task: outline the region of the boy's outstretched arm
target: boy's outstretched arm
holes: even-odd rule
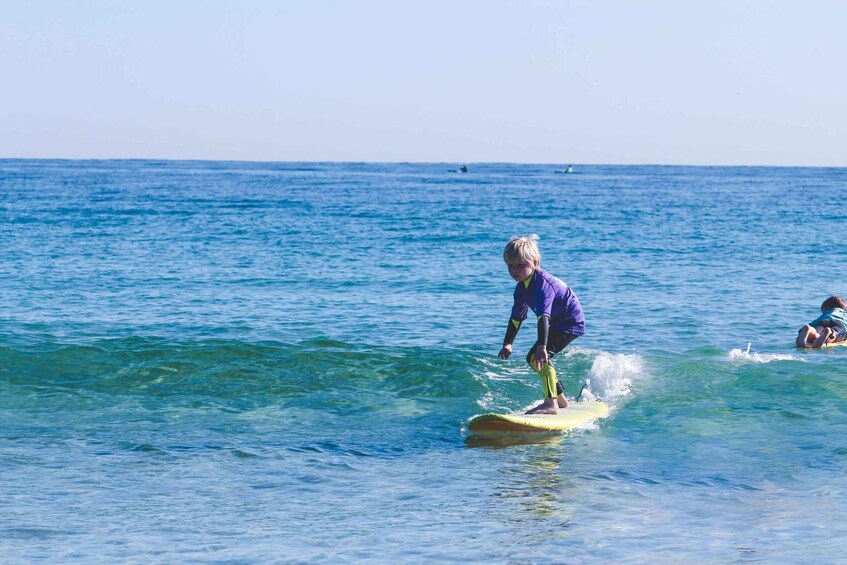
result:
[[[507,328],[502,347],[498,355],[499,358],[506,360],[510,358],[512,351],[512,344],[520,328],[521,321],[519,320],[510,319]]]

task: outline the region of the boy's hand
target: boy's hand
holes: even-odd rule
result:
[[[498,357],[505,360],[509,359],[512,353],[512,348],[511,344],[505,344],[498,353]]]
[[[547,351],[545,345],[539,344],[536,348],[535,357],[537,368],[540,371],[543,366],[549,364],[549,359]]]

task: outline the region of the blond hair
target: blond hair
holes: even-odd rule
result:
[[[503,253],[504,262],[510,265],[525,263],[534,264],[540,264],[541,256],[537,242],[540,236],[534,234],[523,236],[513,236],[505,247]]]

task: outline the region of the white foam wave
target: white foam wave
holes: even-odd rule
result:
[[[729,353],[729,359],[734,360],[740,360],[758,363],[768,363],[774,361],[782,361],[786,360],[801,361],[805,361],[804,359],[788,354],[771,354],[749,353],[749,347],[747,351],[743,351],[740,349],[732,349]]]
[[[599,397],[608,402],[613,401],[630,393],[633,380],[643,373],[643,360],[638,354],[617,354],[600,351],[597,353],[587,377],[589,385],[583,394],[583,398]]]

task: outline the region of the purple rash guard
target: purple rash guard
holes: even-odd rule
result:
[[[521,322],[526,319],[528,309],[532,310],[537,316],[548,315],[550,319],[550,328],[557,331],[577,335],[584,335],[584,317],[580,303],[576,295],[564,282],[538,267],[531,276],[528,285],[523,281],[517,283],[514,293],[514,303],[511,315],[511,319],[517,322]]]

